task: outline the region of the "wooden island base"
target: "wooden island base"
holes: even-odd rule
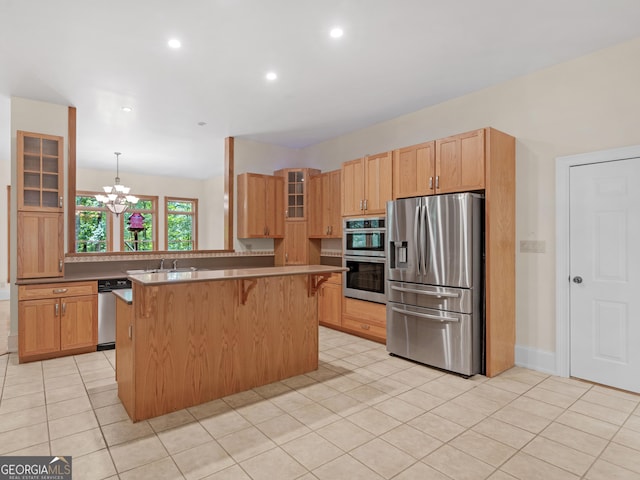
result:
[[[323,272],[319,274],[302,274],[223,280],[175,282],[160,284],[133,281],[131,304],[119,296],[117,314],[116,371],[119,397],[132,420],[137,421],[165,414],[314,370],[318,368],[318,352],[317,285],[329,275]]]

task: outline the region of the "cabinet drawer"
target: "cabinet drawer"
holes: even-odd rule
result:
[[[18,300],[24,300],[46,298],[55,298],[71,296],[88,295],[97,294],[97,282],[93,281],[89,282],[79,282],[25,285],[19,286],[18,293]]]
[[[381,326],[378,324],[373,324],[364,320],[357,318],[352,318],[347,316],[343,316],[342,321],[342,326],[345,328],[380,338],[385,339],[386,337],[386,326]]]
[[[358,300],[350,298],[345,298],[343,305],[343,315],[362,322],[367,323],[373,326],[377,326],[383,329],[386,329],[386,305],[377,303]]]

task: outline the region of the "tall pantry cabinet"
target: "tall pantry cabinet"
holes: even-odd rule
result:
[[[274,175],[284,179],[284,210],[281,214],[284,218],[284,238],[274,240],[275,265],[302,265],[320,262],[320,254],[319,245],[311,244],[308,239],[309,201],[309,180],[311,175],[319,174],[320,170],[305,168],[296,168],[292,169],[282,169],[274,172]]]
[[[64,172],[63,137],[18,131],[17,136],[17,202],[18,206],[17,225],[17,279],[57,277],[63,276],[64,262],[64,225],[63,198]]]

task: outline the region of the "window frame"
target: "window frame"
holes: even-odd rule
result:
[[[120,253],[131,253],[133,254],[147,252],[155,252],[159,251],[158,238],[158,230],[159,226],[158,221],[158,196],[142,195],[135,194],[139,200],[151,201],[152,205],[152,209],[148,210],[136,209],[131,207],[126,210],[123,214],[119,215],[120,235]],[[130,251],[126,249],[124,238],[126,228],[124,223],[125,213],[132,213],[134,212],[138,212],[142,214],[152,214],[152,236],[153,248],[149,250]]]
[[[94,207],[89,207],[77,205],[77,197],[96,197],[94,196],[102,193],[101,192],[85,191],[77,191],[74,200],[75,212],[76,218],[80,212],[87,211],[99,211],[107,213],[106,222],[106,252],[73,252],[76,253],[108,253],[113,252],[113,232],[114,228],[112,219],[113,215],[106,206]],[[78,244],[78,239],[74,221],[74,229],[75,247],[77,250]]]
[[[193,198],[169,196],[170,197],[164,197],[164,245],[166,251],[182,252],[183,251],[198,251],[198,198]],[[192,217],[192,250],[169,250],[169,232],[168,219],[169,215],[187,215]],[[186,203],[188,202],[192,204],[192,212],[173,211],[169,211],[168,206],[169,202],[181,202]]]

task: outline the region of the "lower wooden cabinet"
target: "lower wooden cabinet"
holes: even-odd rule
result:
[[[64,283],[29,285],[20,286],[18,292],[18,324],[19,362],[45,359],[66,355],[95,351],[97,343],[97,282],[73,282]]]
[[[343,303],[342,324],[342,329],[360,336],[384,343],[386,343],[386,305],[372,302],[365,301],[349,298],[345,298]]]
[[[321,325],[332,327],[340,327],[342,323],[342,273],[334,274],[320,288],[318,294],[318,318]]]

